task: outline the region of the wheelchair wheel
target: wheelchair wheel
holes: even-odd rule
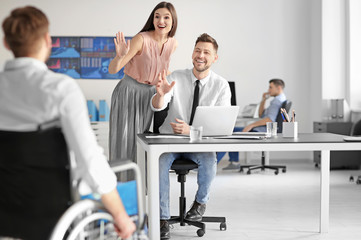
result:
[[[81,239],[106,239],[113,238],[117,236],[112,223],[113,219],[111,215],[105,211],[103,205],[98,202],[91,200],[83,200],[76,203],[67,210],[60,219],[53,232],[50,239],[53,240],[68,239],[66,240]]]

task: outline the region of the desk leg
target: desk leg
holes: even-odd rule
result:
[[[138,165],[140,169],[142,182],[141,181],[142,186],[143,194],[145,197],[147,195],[146,180],[146,153],[140,144],[137,141],[137,165]],[[148,212],[148,209],[144,208],[145,207],[147,206],[146,201],[146,199],[144,199],[144,203],[143,209],[145,209],[145,212]]]
[[[159,158],[162,153],[155,150],[149,150],[147,157],[147,180],[148,192],[147,190],[148,196],[148,212],[149,234],[149,238],[153,240],[160,239],[160,223],[159,200]]]
[[[319,232],[322,233],[327,233],[329,229],[329,207],[330,185],[330,151],[328,150],[324,150],[322,151],[321,152],[321,176],[320,181],[321,195],[320,202],[321,200],[320,209],[320,227]]]
[[[266,151],[264,152],[265,156],[265,165],[269,165],[270,163],[270,152],[268,151]]]

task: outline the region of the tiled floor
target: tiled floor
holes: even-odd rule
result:
[[[361,171],[331,171],[330,208],[330,233],[318,234],[319,218],[319,182],[320,177],[319,170],[315,168],[311,160],[294,160],[278,162],[272,159],[272,163],[283,163],[287,165],[287,173],[281,173],[276,176],[271,171],[259,172],[249,175],[233,170],[226,171],[221,169],[229,163],[223,159],[218,167],[217,177],[212,188],[211,198],[207,206],[206,216],[219,215],[227,217],[227,231],[219,231],[219,224],[211,223],[207,225],[206,233],[201,239],[210,239],[225,240],[229,239],[252,240],[297,240],[301,239],[310,240],[352,240],[361,239],[361,185],[348,182],[350,174],[361,175]],[[177,223],[171,230],[171,239],[198,239],[196,228],[189,226],[181,227]],[[176,180],[175,174],[171,174],[171,213],[176,214],[178,210],[179,185]],[[186,186],[187,203],[188,207],[193,200],[196,189],[196,172],[188,174]]]

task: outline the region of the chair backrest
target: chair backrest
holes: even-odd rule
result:
[[[169,108],[169,104],[166,109],[163,110],[158,112],[154,112],[153,123],[153,132],[155,133],[159,133],[159,129],[165,120],[166,116],[167,118]]]
[[[63,135],[60,128],[50,128],[52,129],[24,132],[0,131],[0,150],[1,154],[0,167],[0,191],[1,195],[0,200],[0,236],[8,236],[17,238],[32,239],[48,239],[52,230],[61,214],[68,208],[71,203],[70,172],[69,169],[69,156],[67,146]]]
[[[278,133],[282,133],[283,123],[283,119],[281,113],[281,111],[279,110],[276,120],[277,124],[277,131]],[[288,100],[287,100],[283,102],[280,109],[282,108],[284,108],[288,114],[288,112],[289,112],[292,105],[292,102]]]
[[[358,121],[354,124],[353,125],[351,131],[351,136],[361,136],[361,120]]]
[[[236,102],[236,93],[235,86],[235,82],[231,81],[228,82],[230,87],[231,93],[231,104],[232,106],[235,105],[233,106],[237,105]]]

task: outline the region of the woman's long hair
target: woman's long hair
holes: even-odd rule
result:
[[[177,16],[176,11],[174,7],[171,3],[167,2],[160,2],[159,4],[155,6],[155,7],[151,13],[146,23],[140,32],[144,32],[148,31],[155,30],[154,23],[153,25],[155,11],[158,9],[163,8],[164,8],[168,9],[171,14],[172,18],[172,27],[169,33],[168,34],[169,37],[173,37],[175,35],[177,28]]]

